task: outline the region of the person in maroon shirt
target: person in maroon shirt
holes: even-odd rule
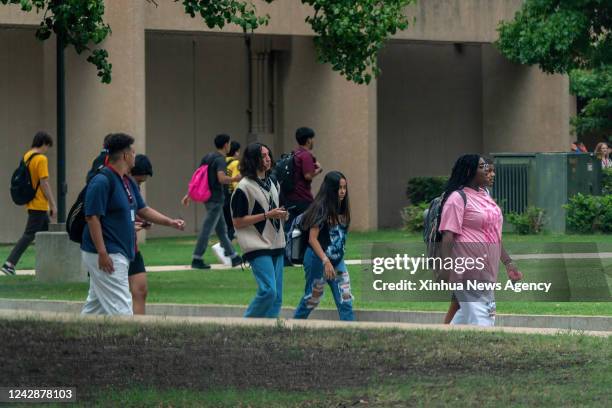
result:
[[[304,212],[314,200],[311,187],[312,180],[322,172],[321,166],[313,155],[312,150],[314,146],[314,141],[315,133],[312,129],[305,127],[301,127],[296,130],[296,139],[298,146],[294,151],[294,189],[286,194],[286,202],[285,206],[289,212],[289,218],[286,224],[286,228],[289,228],[294,218]]]

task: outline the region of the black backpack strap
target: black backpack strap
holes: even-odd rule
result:
[[[467,198],[465,193],[463,189],[463,188],[460,189],[456,191],[459,193],[463,200],[464,204],[464,209],[467,204]]]
[[[26,170],[27,170],[30,177],[30,183],[31,181],[31,174],[29,170],[29,167],[30,163],[35,156],[40,155],[40,153],[33,153],[28,159],[27,161],[24,161],[25,167],[26,165]],[[34,190],[36,193],[40,186],[40,179],[38,183],[38,184]]]
[[[115,186],[113,178],[115,175],[112,170],[111,170],[106,167],[102,167],[98,172],[98,174],[103,174],[108,180],[110,184],[110,189],[108,197],[108,200],[110,200],[110,197],[113,195]],[[93,181],[93,176],[92,179]]]

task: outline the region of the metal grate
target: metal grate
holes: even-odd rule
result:
[[[512,212],[521,214],[526,210],[528,203],[528,187],[529,164],[525,163],[518,164],[500,163],[496,163],[495,170],[496,175],[492,193],[494,198],[501,207],[504,213]]]

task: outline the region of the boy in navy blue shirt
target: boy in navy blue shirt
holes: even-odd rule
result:
[[[129,135],[118,133],[109,136],[104,143],[109,153],[109,165],[92,178],[87,188],[84,207],[87,224],[84,230],[81,247],[83,261],[90,273],[90,286],[88,296],[81,314],[133,315],[132,302],[128,280],[129,263],[134,259],[136,242],[135,227],[136,215],[147,221],[183,230],[184,220],[171,219],[146,206],[134,180],[128,176],[135,162],[134,139]]]

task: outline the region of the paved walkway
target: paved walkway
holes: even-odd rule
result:
[[[612,259],[612,252],[604,252],[600,253],[557,253],[535,254],[526,254],[514,255],[511,257],[515,260],[553,259]],[[147,272],[161,272],[191,270],[191,265],[168,265],[166,266],[147,266]],[[353,265],[370,264],[372,261],[354,260],[348,260],[344,262],[348,265]],[[35,275],[35,270],[31,269],[26,270],[17,270],[17,275]],[[218,270],[231,269],[231,267],[223,264],[213,264],[211,269]]]
[[[611,337],[612,332],[592,331],[577,331],[552,329],[514,327],[489,327],[467,326],[454,326],[439,324],[424,324],[381,322],[349,322],[314,320],[272,319],[255,319],[233,318],[203,317],[142,316],[125,317],[91,316],[82,316],[77,314],[42,312],[0,310],[0,319],[14,320],[19,319],[37,319],[51,321],[69,322],[86,320],[93,321],[125,321],[143,324],[212,324],[232,326],[258,326],[294,328],[354,328],[370,330],[375,329],[389,329],[412,330],[426,329],[448,331],[474,331],[554,335],[565,334],[578,334],[601,337]]]

